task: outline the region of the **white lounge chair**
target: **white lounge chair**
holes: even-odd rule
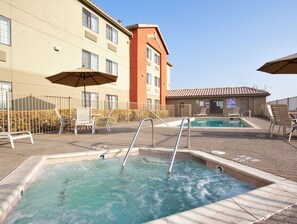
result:
[[[282,128],[283,126],[283,133],[285,136],[287,127],[289,130],[289,137],[288,141],[290,142],[293,130],[297,127],[296,119],[292,119],[289,115],[289,113],[287,105],[283,104],[278,104],[276,105],[271,105],[272,112],[274,120],[273,124],[272,122],[271,134],[270,132],[270,137],[272,137],[273,133],[273,129],[275,125],[279,125],[279,131],[281,126]]]
[[[112,109],[110,109],[107,114],[107,115],[103,117],[103,119],[105,122],[107,131],[110,132],[111,131],[109,121],[110,123],[110,118],[112,113]]]
[[[268,133],[270,136],[271,133],[271,129],[274,122],[274,119],[272,111],[271,106],[270,104],[265,105],[267,106],[267,110],[270,121],[269,130],[268,128]]]
[[[230,112],[226,115],[229,117],[240,117],[239,111],[239,107],[233,107],[235,108],[231,108]]]
[[[67,120],[68,119],[63,118],[59,112],[59,111],[56,107],[55,110],[57,116],[59,120],[60,125],[59,130],[59,134],[63,133],[64,128],[66,124],[71,124],[71,121]]]
[[[75,120],[75,135],[77,135],[77,128],[78,126],[82,126],[91,127],[92,133],[93,135],[95,132],[95,121],[92,117],[92,111],[91,107],[78,107],[77,110],[77,116]]]
[[[11,144],[11,147],[14,148],[15,148],[14,144],[14,140],[19,139],[26,138],[30,138],[32,144],[34,144],[33,138],[31,132],[27,131],[22,131],[18,132],[0,132],[0,139],[9,139]]]
[[[201,109],[200,113],[194,114],[193,113],[193,117],[201,117],[208,116],[206,112],[207,108],[205,107],[201,108]]]

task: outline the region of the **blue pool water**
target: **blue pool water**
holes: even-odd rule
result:
[[[195,120],[191,122],[191,127],[239,127],[244,128],[251,127],[251,126],[239,118],[195,118]],[[186,127],[189,124],[185,124]]]
[[[86,161],[52,165],[46,166],[29,189],[20,200],[17,206],[8,216],[4,223],[14,223],[18,224],[25,223],[104,223],[141,223],[204,205],[252,190],[255,187],[239,181],[225,174],[190,160],[182,159],[177,159],[170,175],[167,174],[169,158],[143,157],[138,156],[129,158],[123,171],[121,167],[122,158],[101,159],[94,161]]]

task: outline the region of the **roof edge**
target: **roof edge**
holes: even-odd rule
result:
[[[99,15],[105,19],[113,25],[124,33],[128,36],[131,37],[133,36],[132,32],[130,32],[127,28],[117,21],[111,16],[90,0],[77,0],[80,2],[84,5],[95,11]]]
[[[158,25],[156,24],[132,24],[134,25],[129,25],[125,27],[129,30],[132,30],[140,28],[155,28],[160,36],[161,38],[161,40],[165,48],[167,55],[171,54],[170,53],[168,49],[165,41]]]

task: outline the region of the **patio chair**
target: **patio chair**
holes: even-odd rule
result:
[[[275,105],[271,105],[271,108],[273,116],[274,121],[272,124],[272,126],[270,135],[271,139],[273,134],[273,129],[275,125],[279,125],[279,131],[282,126],[283,128],[283,133],[285,136],[287,127],[289,130],[289,137],[288,141],[290,142],[292,134],[292,133],[297,126],[296,119],[293,119],[290,117],[287,105],[283,104],[279,104]]]
[[[71,124],[71,121],[69,119],[63,118],[59,112],[59,111],[56,107],[55,110],[57,116],[59,120],[60,125],[59,130],[59,134],[63,133],[64,128],[66,124]]]
[[[239,107],[233,107],[235,108],[231,108],[231,109],[227,115],[229,117],[240,117],[239,111]]]
[[[26,138],[30,138],[32,144],[34,144],[33,138],[31,132],[27,131],[22,131],[18,132],[0,132],[0,139],[9,139],[11,144],[11,147],[14,148],[15,148],[14,144],[14,140],[19,139]]]
[[[91,107],[78,107],[77,110],[77,115],[75,121],[75,135],[77,135],[77,128],[78,126],[83,127],[83,126],[88,127],[90,127],[92,131],[92,134],[96,133],[95,132],[95,121],[92,116],[92,111]]]
[[[97,119],[98,119],[104,122],[107,130],[109,132],[111,131],[110,126],[110,118],[112,113],[112,109],[111,109],[107,111],[108,112],[104,114],[106,115],[98,114],[94,114],[92,115],[94,120],[95,120],[95,124]]]
[[[207,108],[206,107],[202,107],[200,113],[194,114],[193,113],[193,117],[201,117],[208,116],[206,112]]]
[[[274,122],[274,119],[272,111],[271,106],[270,104],[265,105],[267,106],[267,110],[270,121],[269,130],[268,128],[268,133],[270,136],[271,133],[271,129]]]

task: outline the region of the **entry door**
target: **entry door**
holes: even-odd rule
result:
[[[240,111],[241,113],[246,111],[249,110],[249,100],[247,99],[241,99],[241,106]]]

